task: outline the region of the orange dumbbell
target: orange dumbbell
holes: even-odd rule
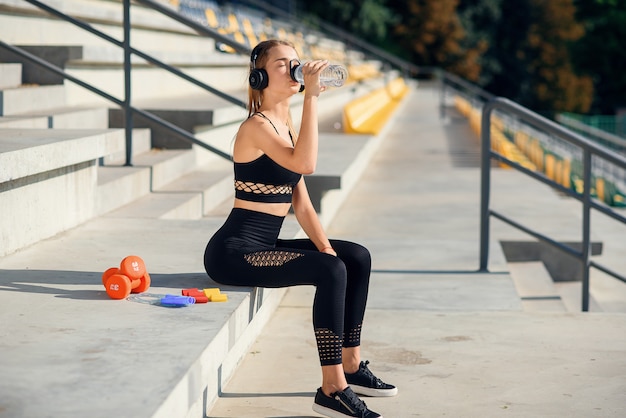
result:
[[[102,276],[102,281],[105,287],[107,294],[113,299],[123,299],[127,297],[132,293],[141,293],[147,290],[150,286],[150,277],[146,269],[145,264],[140,257],[131,255],[123,259],[119,268],[115,267],[110,268],[105,271]]]

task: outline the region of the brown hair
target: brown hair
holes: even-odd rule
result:
[[[252,51],[250,62],[250,72],[255,69],[260,69],[264,68],[267,62],[269,51],[276,46],[283,45],[291,47],[295,49],[295,47],[291,42],[277,39],[268,39],[270,40],[263,41],[256,45]],[[249,84],[248,89],[248,101],[247,108],[249,117],[258,112],[262,104],[263,98],[263,90],[258,90],[252,89]],[[294,141],[296,137],[292,124],[291,115],[289,115],[288,125]]]

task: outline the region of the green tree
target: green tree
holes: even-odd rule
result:
[[[626,2],[622,0],[576,0],[578,20],[585,26],[586,34],[572,47],[574,65],[581,71],[591,75],[595,89],[592,106],[590,112],[598,114],[612,114],[621,108],[626,107],[626,51],[623,41],[626,37]]]
[[[483,75],[484,87],[492,93],[507,97],[536,111],[549,115],[559,111],[585,112],[589,108],[593,94],[593,87],[591,78],[577,74],[572,62],[571,46],[584,35],[584,27],[576,21],[575,8],[572,0],[506,0],[501,3],[502,19],[497,22],[488,54],[492,55],[496,64],[486,68],[490,73]]]
[[[394,29],[391,41],[396,47],[405,51],[405,58],[418,65],[442,68],[472,81],[478,81],[480,74],[480,58],[488,46],[486,42],[478,42],[474,44],[462,43],[466,35],[456,10],[460,0],[415,0],[403,1],[397,0],[390,2],[390,7],[400,18]]]
[[[395,20],[394,15],[386,5],[386,0],[354,0],[350,1],[338,0],[330,0],[323,2],[300,1],[298,7],[306,14],[312,14],[322,19],[326,22],[332,24],[345,30],[358,37],[361,37],[375,44],[384,41],[388,34],[389,28],[394,24]]]
[[[530,88],[529,107],[543,111],[568,111],[585,113],[590,109],[593,94],[593,84],[591,78],[587,76],[580,76],[575,73],[570,52],[570,46],[584,35],[584,27],[576,21],[576,10],[572,0],[531,0],[532,10],[532,22],[529,28],[524,48],[520,52],[527,64],[527,68],[530,74]]]
[[[500,73],[502,67],[496,54],[496,31],[502,19],[502,6],[503,0],[461,0],[459,4],[457,12],[462,25],[465,31],[465,36],[460,43],[464,49],[475,55],[475,60],[476,68],[480,69],[479,75],[476,79],[477,84],[484,86],[491,82],[496,74]]]

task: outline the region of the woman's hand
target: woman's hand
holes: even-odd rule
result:
[[[325,247],[319,251],[321,252],[335,256],[337,256],[337,255],[335,251],[332,247],[328,246],[329,247]]]
[[[303,74],[305,87],[305,95],[318,96],[322,92],[326,90],[326,86],[320,86],[320,74],[330,63],[326,60],[315,60],[303,64],[302,72]]]

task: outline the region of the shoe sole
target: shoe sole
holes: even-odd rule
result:
[[[356,385],[351,384],[350,386],[355,393],[358,394],[371,397],[389,397],[396,396],[398,392],[397,388],[389,389],[377,389]]]
[[[312,407],[313,411],[317,413],[325,416],[331,418],[354,418],[349,415],[346,415],[342,413],[326,407],[314,403]],[[383,418],[382,414],[379,418]]]

